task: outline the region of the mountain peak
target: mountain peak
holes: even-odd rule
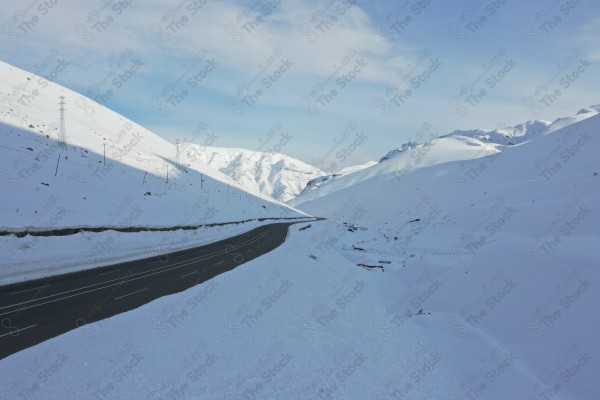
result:
[[[325,174],[325,172],[316,167],[286,155],[274,152],[264,152],[239,148],[232,148],[210,147],[191,144],[187,144],[185,154],[193,154],[194,157],[190,157],[190,165],[197,163],[205,164],[227,175],[243,187],[252,189],[276,200],[284,202],[297,196],[309,181]]]
[[[394,149],[390,151],[378,161],[380,163],[393,158],[397,156],[401,153],[411,149],[415,148],[419,145],[415,142],[407,142],[409,143],[405,143],[399,148]]]

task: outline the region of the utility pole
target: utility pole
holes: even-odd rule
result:
[[[103,164],[105,168],[106,166],[106,143],[103,143],[104,148],[103,155]]]
[[[60,104],[59,113],[60,111],[59,130],[59,142],[58,147],[61,149],[66,150],[67,148],[66,138],[65,113],[65,107],[64,96],[60,96],[60,101],[59,106]]]
[[[59,152],[59,155],[57,161],[55,172],[55,178],[57,175],[58,168],[59,166],[60,158],[61,154]]]
[[[203,189],[203,186],[204,180],[202,172],[200,175],[201,175],[201,189]]]
[[[181,170],[180,158],[179,149],[179,139],[176,139],[176,162],[177,168]]]

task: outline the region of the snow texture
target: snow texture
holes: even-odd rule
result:
[[[327,216],[328,220],[294,225],[285,243],[275,250],[218,277],[180,293],[161,298],[135,310],[79,328],[8,357],[0,362],[0,395],[10,398],[160,399],[597,399],[600,395],[597,376],[600,369],[599,314],[595,311],[600,299],[600,246],[600,162],[598,158],[600,119],[595,108],[549,124],[535,121],[511,130],[459,132],[402,150],[386,160],[321,184],[290,202],[311,215]],[[203,218],[181,216],[193,203],[184,189],[197,170],[175,172],[174,186],[161,187],[165,179],[158,170],[141,191],[140,174],[172,156],[173,147],[144,131],[148,137],[122,158],[120,167],[129,172],[111,172],[116,189],[99,179],[88,192],[77,179],[77,167],[63,166],[56,179],[45,164],[11,193],[4,185],[3,226],[24,226],[46,222],[52,213],[36,222],[35,213],[49,197],[43,192],[61,182],[69,196],[57,195],[56,204],[75,204],[57,225],[105,222],[125,194],[144,211],[138,221],[151,224]],[[280,204],[251,197],[233,187],[226,203],[218,170],[205,184],[223,219],[259,212],[264,204],[267,216],[298,214]],[[4,127],[22,154],[28,154],[24,146],[34,146],[36,155],[57,132],[48,126],[51,114],[38,103]],[[106,132],[97,119],[109,112],[94,104],[95,115],[70,128],[74,132],[87,130],[85,135],[73,134],[68,159],[96,166]],[[81,195],[102,192],[103,202],[93,201],[99,211],[91,213]],[[3,168],[14,171],[14,158],[2,158]],[[21,82],[26,76],[13,70],[11,79]],[[46,102],[53,103],[58,93],[50,93]],[[164,205],[181,201],[167,212]],[[153,196],[139,197],[147,189]],[[9,79],[2,73],[3,88]],[[32,131],[41,129],[49,138]]]

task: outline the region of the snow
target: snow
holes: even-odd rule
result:
[[[339,174],[322,177],[308,183],[307,188],[297,197],[287,202],[287,204],[297,207],[304,203],[315,200],[337,191],[375,177],[384,185],[388,185],[391,181],[390,176],[400,177],[414,170],[451,161],[467,161],[499,153],[509,146],[520,144],[598,115],[600,106],[592,106],[580,110],[575,116],[559,118],[552,122],[538,120],[530,121],[511,127],[493,130],[481,130],[455,131],[420,144],[413,142],[405,143],[401,147],[392,150],[380,159],[379,163],[371,163],[352,171],[361,173]],[[458,172],[462,171],[468,163],[462,162]],[[422,133],[426,133],[426,128]]]
[[[338,179],[349,174],[365,169],[378,163],[374,161],[370,161],[365,163],[357,165],[346,167],[333,174],[325,175],[320,176],[309,181],[304,188],[299,194],[296,198],[303,196],[312,191],[322,186]],[[292,199],[288,202],[293,202],[294,199]]]
[[[360,270],[341,253],[325,249],[321,238],[338,238],[335,248],[356,238],[332,221],[315,222],[310,229],[300,231],[302,224],[292,227],[288,241],[274,251],[182,293],[164,297],[131,312],[77,329],[11,356],[1,362],[0,386],[14,395],[28,393],[31,398],[63,398],[77,392],[81,398],[250,398],[469,398],[469,390],[481,390],[480,398],[522,398],[524,393],[537,393],[557,382],[562,386],[555,399],[589,398],[598,392],[594,382],[599,347],[592,329],[598,322],[598,317],[589,311],[582,322],[580,315],[600,298],[588,288],[566,313],[549,328],[542,327],[542,335],[534,336],[521,322],[533,316],[536,306],[561,294],[555,286],[564,285],[565,295],[576,291],[579,279],[586,279],[594,288],[599,282],[594,266],[579,263],[578,273],[569,268],[553,274],[551,265],[537,264],[521,268],[525,259],[516,240],[478,254],[478,267],[450,266],[444,256],[429,252],[438,249],[443,239],[431,242],[432,234],[415,241],[416,256],[404,268],[394,259],[385,272]],[[504,290],[507,294],[477,323],[467,323],[460,315],[461,310],[485,308],[486,300]],[[571,377],[570,372],[582,355],[592,355]],[[507,251],[515,256],[509,259],[500,256]],[[48,380],[41,378],[43,371],[50,371]],[[566,372],[570,380],[564,384],[561,377]],[[542,286],[538,277],[546,277]],[[552,306],[560,305],[558,297]],[[556,360],[556,354],[567,361]]]
[[[346,167],[338,171],[335,175],[338,176],[344,176],[370,167],[378,163],[374,161],[369,161],[365,163],[352,166]]]
[[[275,250],[211,280],[180,293],[160,298],[135,310],[82,327],[12,355],[0,362],[0,394],[17,398],[96,398],[355,399],[597,399],[600,395],[597,377],[600,366],[600,316],[594,309],[600,301],[600,246],[600,162],[598,157],[600,120],[596,108],[552,123],[527,123],[512,131],[513,145],[463,131],[403,150],[381,162],[328,181],[289,202],[307,213],[329,219],[292,225],[286,242]],[[230,199],[223,212],[227,215],[244,203],[250,213],[264,200]],[[271,201],[272,214],[293,212]],[[12,216],[7,226],[24,226],[23,220]],[[148,216],[159,212],[148,203]],[[356,264],[384,267],[367,269]],[[133,157],[127,163],[143,163]]]
[[[444,162],[425,160],[430,167],[391,171],[377,176],[346,177],[346,184],[300,204],[300,208],[307,212],[328,217],[351,228],[343,240],[334,241],[332,245],[354,264],[383,265],[388,276],[378,290],[392,308],[377,321],[381,327],[411,331],[416,323],[427,330],[418,336],[430,342],[442,357],[434,371],[447,380],[444,384],[429,376],[425,381],[433,388],[444,386],[448,392],[411,392],[411,398],[471,398],[592,399],[600,394],[594,377],[598,372],[600,345],[597,339],[600,317],[589,312],[600,299],[599,248],[600,162],[598,158],[600,118],[596,113],[586,113],[574,118],[556,120],[562,127],[524,141],[520,145],[495,147],[497,151],[476,158]],[[414,382],[404,375],[400,383],[414,386]],[[404,341],[404,334],[392,335]],[[422,307],[424,315],[417,315]]]
[[[183,169],[176,162],[176,150],[175,146],[142,127],[74,92],[4,63],[0,63],[0,169],[2,176],[3,199],[0,210],[3,217],[0,228],[90,226],[171,226],[180,224],[193,225],[214,222],[236,221],[254,218],[300,216],[300,213],[281,203],[264,196],[250,187],[242,188],[229,177],[204,164],[198,163]],[[59,115],[58,108],[59,96],[64,96],[66,105],[67,150],[59,147],[58,127]],[[104,146],[106,146],[106,165],[104,165]]]
[[[237,148],[224,148],[198,145],[194,144],[186,144],[184,154],[188,160],[188,164],[192,166],[194,162],[200,162],[210,166],[229,176],[239,185],[245,188],[249,188],[282,202],[287,201],[297,196],[310,180],[326,174],[325,172],[316,167],[280,153],[255,151]]]
[[[590,117],[597,114],[599,106],[592,106],[580,110],[575,116],[558,118],[552,122],[541,120],[531,120],[524,123],[518,124],[513,127],[504,127],[492,130],[480,130],[454,131],[449,134],[441,137],[458,136],[465,136],[504,145],[512,145],[524,142],[545,134],[549,133]]]
[[[329,194],[373,178],[380,181],[382,185],[387,184],[389,175],[402,176],[409,172],[440,163],[457,160],[468,160],[481,157],[499,152],[497,145],[483,142],[477,139],[463,136],[444,137],[427,142],[397,153],[392,157],[381,162],[353,173],[321,183],[317,190],[305,191],[299,196],[287,203],[295,208],[308,202],[316,200]]]
[[[383,157],[378,162],[382,162],[396,157],[401,154],[401,153],[414,148],[418,147],[418,143],[414,142],[404,143],[400,148],[398,148],[390,151]]]

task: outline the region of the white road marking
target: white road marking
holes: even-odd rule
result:
[[[181,276],[182,278],[185,277],[189,276],[193,274],[195,274],[199,271],[194,271],[192,272]]]
[[[9,295],[16,294],[29,291],[36,290],[40,290],[47,286],[41,286],[43,287],[39,287],[26,289],[21,290],[9,293]]]
[[[16,331],[12,331],[8,333],[1,335],[0,334],[0,338],[10,335],[13,336],[18,336],[19,332],[32,328],[38,325],[36,324],[23,328],[19,329],[15,332]]]
[[[221,262],[217,262],[216,264],[213,264],[216,266],[224,263],[224,261],[219,261]]]
[[[120,272],[120,270],[113,270],[115,271],[111,271],[98,274],[99,276],[103,275],[112,274],[110,273]]]
[[[162,263],[162,260],[159,259],[159,260],[147,263],[149,264],[149,265],[158,263]]]
[[[124,295],[119,297],[115,297],[115,300],[118,300],[128,296],[142,292],[147,290],[147,288],[146,288],[139,290],[135,292]]]

